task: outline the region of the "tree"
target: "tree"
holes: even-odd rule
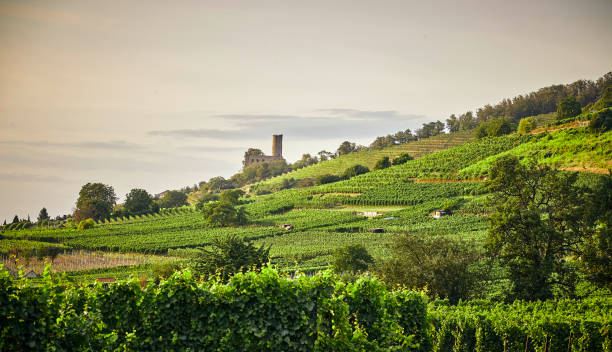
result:
[[[595,111],[597,111],[605,108],[612,107],[612,85],[611,85],[606,88],[605,89],[603,93],[601,98],[594,103],[592,109]]]
[[[526,134],[528,133],[535,128],[535,123],[532,118],[524,118],[520,120],[518,127],[518,133],[521,134]]]
[[[607,131],[612,130],[612,109],[608,109],[606,110],[602,110],[594,113],[591,119],[589,124],[589,128],[592,133],[602,133]]]
[[[352,143],[348,141],[344,141],[338,148],[336,153],[338,154],[336,155],[343,155],[351,153],[355,151],[356,151],[357,148],[355,143]]]
[[[126,196],[126,200],[124,204],[125,211],[129,214],[134,215],[138,215],[155,212],[157,210],[154,202],[152,197],[146,190],[142,189],[132,189]]]
[[[50,218],[45,207],[43,207],[40,211],[37,219],[38,221],[39,222],[43,222],[41,221],[46,220]]]
[[[366,167],[358,164],[348,168],[343,172],[342,178],[347,179],[349,179],[355,176],[369,172],[370,170]]]
[[[328,174],[318,176],[315,180],[315,184],[318,185],[319,185],[336,182],[341,180],[340,176]]]
[[[385,156],[376,162],[373,169],[376,170],[380,170],[385,169],[391,166],[391,162],[388,156]]]
[[[245,193],[241,190],[227,190],[222,192],[219,198],[219,201],[206,203],[202,207],[202,211],[204,216],[211,224],[222,227],[236,225],[242,225],[247,223],[247,214],[244,208],[240,208],[236,207],[239,197]]]
[[[187,205],[187,196],[185,193],[178,191],[168,191],[165,195],[159,202],[160,207],[165,208],[173,208],[182,206]]]
[[[560,100],[558,104],[557,111],[557,120],[561,120],[573,117],[580,115],[581,111],[581,106],[580,102],[578,102],[574,96],[570,96]]]
[[[363,245],[359,244],[353,244],[337,249],[334,253],[334,262],[332,266],[333,270],[338,273],[347,272],[363,272],[368,270],[369,266],[374,263],[374,259]]]
[[[492,255],[500,258],[502,263],[507,267],[512,284],[514,297],[518,299],[535,300],[551,298],[556,288],[571,294],[573,290],[573,273],[565,258],[576,252],[589,225],[585,216],[586,192],[575,185],[577,175],[560,173],[546,166],[538,166],[533,159],[523,166],[515,156],[506,156],[495,161],[489,173],[488,189],[492,192],[490,199],[496,210],[489,218],[488,248]]]
[[[592,235],[587,237],[580,251],[580,267],[586,278],[592,283],[598,286],[612,290],[612,180],[612,169],[607,175],[603,176],[595,186],[590,197],[589,211],[586,217],[596,225],[593,228]]]
[[[476,138],[480,139],[486,137],[493,137],[500,136],[511,133],[514,129],[511,123],[507,119],[501,118],[496,118],[490,120],[486,122],[481,123],[477,128],[475,134]]]
[[[459,131],[460,126],[460,122],[458,118],[454,115],[456,114],[451,114],[449,118],[446,121],[446,126],[449,132],[455,132]]]
[[[20,221],[17,215],[15,215],[12,221],[13,225],[15,223],[18,223]]]
[[[406,153],[403,153],[401,154],[393,160],[393,165],[400,165],[406,163],[406,162],[414,159],[410,154]]]
[[[408,234],[399,238],[392,248],[392,254],[391,258],[383,262],[378,269],[385,280],[391,283],[405,286],[412,289],[422,289],[427,287],[430,295],[441,298],[447,298],[452,303],[456,303],[461,299],[468,299],[476,287],[486,275],[485,271],[479,270],[476,265],[482,257],[474,243],[463,241],[454,241],[442,236],[429,237],[413,234]]]
[[[335,155],[333,153],[323,150],[322,150],[316,154],[318,155],[320,161],[325,161],[333,159]]]
[[[204,276],[209,276],[218,275],[225,282],[233,275],[240,272],[245,272],[250,269],[259,270],[269,261],[269,255],[270,247],[256,247],[251,243],[239,238],[235,235],[231,235],[225,238],[218,237],[214,239],[210,249],[200,248],[200,254],[192,261],[192,268],[197,272]]]
[[[97,221],[98,220],[105,219],[109,217],[115,204],[117,199],[113,187],[100,183],[86,183],[81,189],[76,204],[77,212],[76,210],[74,216],[77,222],[78,221],[88,218],[92,218]]]

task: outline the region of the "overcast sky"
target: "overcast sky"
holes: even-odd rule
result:
[[[153,193],[183,187],[219,175],[227,177],[240,170],[242,155],[248,147],[258,147],[270,154],[272,134],[284,134],[284,156],[292,163],[302,154],[335,149],[345,139],[367,145],[377,136],[419,126],[426,121],[440,119],[548,85],[597,78],[612,69],[612,1],[236,1],[0,1],[0,222],[15,215],[35,217],[44,205],[52,216],[71,212],[81,185],[88,182],[102,182],[113,186],[121,198],[135,186]]]

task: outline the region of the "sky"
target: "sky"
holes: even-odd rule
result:
[[[87,182],[100,182],[113,186],[121,201],[132,188],[143,188],[152,193],[184,187],[215,176],[229,177],[240,170],[243,153],[251,146],[271,154],[272,134],[284,134],[283,155],[291,163],[303,154],[336,149],[344,139],[366,145],[378,136],[419,127],[423,122],[434,121],[550,85],[570,83],[579,79],[596,79],[612,69],[612,25],[608,19],[612,11],[612,1],[313,1],[89,1],[14,1],[0,0],[0,221],[29,215],[34,219],[43,206],[53,216],[72,212],[80,187]]]

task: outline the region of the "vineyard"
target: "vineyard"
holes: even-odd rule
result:
[[[311,178],[326,174],[340,175],[347,168],[357,164],[363,165],[371,169],[378,160],[386,156],[392,159],[403,153],[407,153],[416,158],[439,151],[455,147],[473,140],[472,131],[463,131],[447,134],[442,134],[428,138],[391,147],[380,150],[364,151],[356,152],[341,156],[331,160],[326,161],[276,177],[261,182],[255,185],[255,187],[269,186],[281,183],[284,179],[288,179],[292,178],[296,180]]]

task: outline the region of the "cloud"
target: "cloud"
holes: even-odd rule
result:
[[[34,174],[14,173],[0,173],[0,181],[7,181],[28,182],[32,182],[36,183],[43,182],[55,183],[68,181],[68,180],[57,176],[45,175]]]
[[[44,141],[19,141],[10,140],[6,141],[0,141],[0,144],[11,145],[17,145],[29,147],[54,147],[67,148],[90,149],[115,150],[133,150],[142,149],[143,146],[123,141],[118,141],[102,142],[98,141],[84,142],[77,142],[67,143]]]
[[[207,129],[180,129],[176,130],[155,130],[148,132],[149,135],[154,136],[164,136],[177,137],[184,138],[182,137],[201,138],[221,139],[234,138],[242,138],[248,136],[247,132],[244,130],[229,130]]]
[[[351,109],[319,109],[316,116],[304,115],[247,114],[232,114],[216,115],[216,117],[232,120],[233,126],[237,128],[227,130],[202,128],[194,129],[156,130],[147,133],[153,136],[162,136],[180,138],[204,138],[217,140],[236,141],[266,139],[272,134],[283,134],[294,140],[323,140],[373,138],[409,128],[416,128],[420,123],[431,119],[420,115],[401,114],[392,110],[371,111]]]

